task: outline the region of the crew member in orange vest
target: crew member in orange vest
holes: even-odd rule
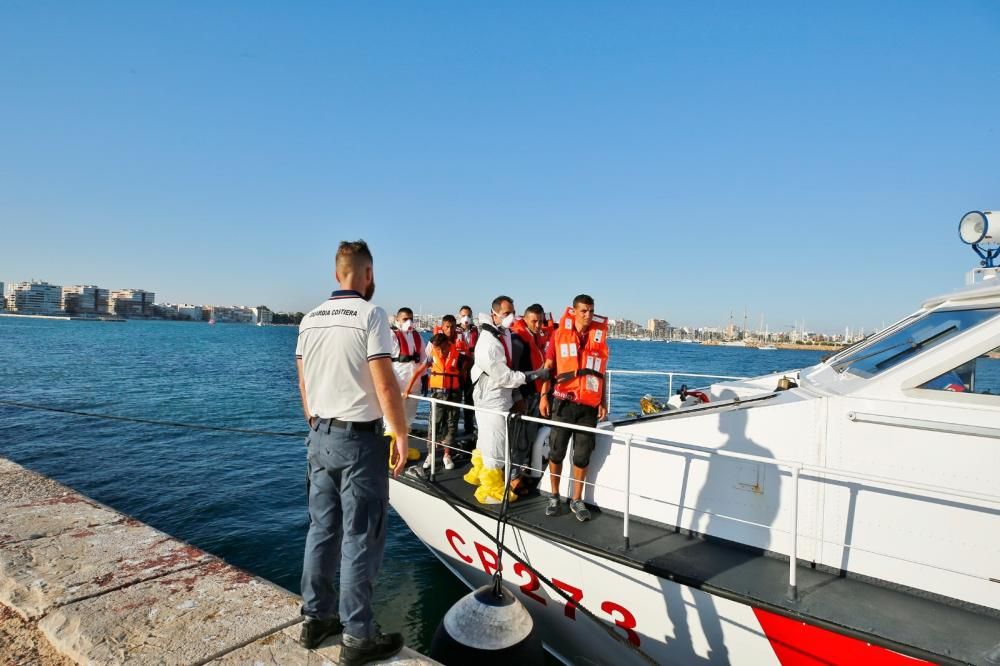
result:
[[[455,334],[456,321],[454,315],[445,315],[435,332],[428,347],[426,360],[416,368],[407,388],[408,394],[419,379],[429,368],[429,386],[432,398],[454,402],[461,402],[460,379],[460,368],[461,358],[459,346]],[[436,440],[444,445],[443,461],[445,469],[450,470],[454,468],[450,447],[454,446],[456,436],[459,408],[440,404],[436,408],[436,418],[434,427]],[[430,449],[423,465],[426,470],[431,466]]]
[[[520,318],[516,319],[511,327],[512,357],[514,369],[527,373],[544,366],[545,334],[543,328],[545,313],[543,307],[536,303],[529,306]],[[512,457],[515,477],[512,488],[516,494],[522,495],[534,488],[540,478],[540,473],[533,473],[521,468],[530,464],[531,447],[537,436],[539,424],[522,420],[517,439],[512,440]],[[544,382],[539,380],[525,384],[514,391],[515,402],[513,411],[535,417],[539,416],[538,404]]]
[[[546,349],[546,367],[553,370],[553,379],[544,385],[539,407],[542,416],[556,421],[594,428],[607,414],[606,385],[605,377],[609,354],[607,339],[607,318],[594,315],[594,299],[588,295],[581,294],[575,297],[572,308],[567,308]],[[555,516],[560,512],[559,485],[569,441],[573,437],[573,482],[569,507],[581,523],[590,520],[591,515],[582,499],[583,485],[595,443],[595,435],[554,426],[550,435],[549,469],[552,494],[546,508],[546,515]],[[551,385],[555,385],[550,399],[549,393]]]

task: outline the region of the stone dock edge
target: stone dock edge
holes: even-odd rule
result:
[[[146,663],[234,665],[238,664],[308,666],[339,664],[339,638],[330,639],[317,650],[305,650],[298,643],[300,597],[119,512],[0,456],[0,605],[0,617],[24,631],[37,631],[46,642],[37,653],[55,655],[42,662],[104,665]],[[431,665],[438,663],[407,648],[386,664]],[[23,653],[2,654],[7,650],[23,649],[23,642],[3,644],[5,634],[0,631],[0,663]]]

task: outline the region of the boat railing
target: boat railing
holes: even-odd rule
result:
[[[634,494],[645,499],[658,499],[644,497],[632,491],[632,471],[631,454],[633,446],[638,445],[683,455],[694,453],[716,458],[727,458],[769,465],[788,472],[792,485],[792,503],[787,532],[790,536],[788,582],[788,597],[793,600],[797,599],[797,569],[799,530],[800,479],[803,473],[819,483],[831,483],[835,480],[861,481],[891,488],[989,503],[1000,504],[1000,495],[973,492],[944,486],[907,481],[864,472],[844,470],[783,459],[723,450],[625,432],[558,422],[546,418],[516,414],[511,412],[411,394],[410,398],[430,404],[430,414],[427,439],[411,435],[414,439],[424,439],[428,444],[430,460],[430,479],[434,481],[437,470],[436,449],[442,446],[445,450],[464,451],[460,448],[437,441],[436,426],[437,410],[442,407],[470,409],[477,413],[488,413],[501,416],[508,420],[515,417],[544,426],[565,428],[578,432],[589,432],[597,436],[608,437],[612,444],[624,446],[625,485],[621,488],[584,480],[585,485],[623,493],[622,534],[626,549],[630,544],[631,499]],[[504,481],[509,482],[512,472],[512,461],[510,455],[510,428],[505,428]],[[518,464],[518,468],[544,475],[545,470]],[[838,544],[847,548],[858,548],[851,544]],[[814,538],[802,534],[801,538]]]
[[[608,412],[611,412],[613,392],[613,375],[626,376],[658,376],[667,378],[667,398],[669,399],[674,393],[673,389],[675,377],[703,379],[740,380],[746,379],[746,377],[684,372],[637,370],[624,370],[612,369],[605,373],[607,385],[607,403]]]

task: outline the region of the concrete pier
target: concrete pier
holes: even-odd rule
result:
[[[0,457],[0,663],[97,664],[200,664],[311,665],[339,663],[339,639],[332,639],[315,651],[304,650],[297,643],[300,599],[289,592],[233,566],[205,552],[102,505],[54,481]],[[437,664],[407,648],[390,662],[397,664]]]

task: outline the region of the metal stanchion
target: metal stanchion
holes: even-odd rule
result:
[[[431,402],[430,419],[430,425],[428,430],[430,442],[429,441],[428,454],[431,458],[430,477],[431,481],[435,481],[436,469],[436,415],[438,406],[436,402]]]

